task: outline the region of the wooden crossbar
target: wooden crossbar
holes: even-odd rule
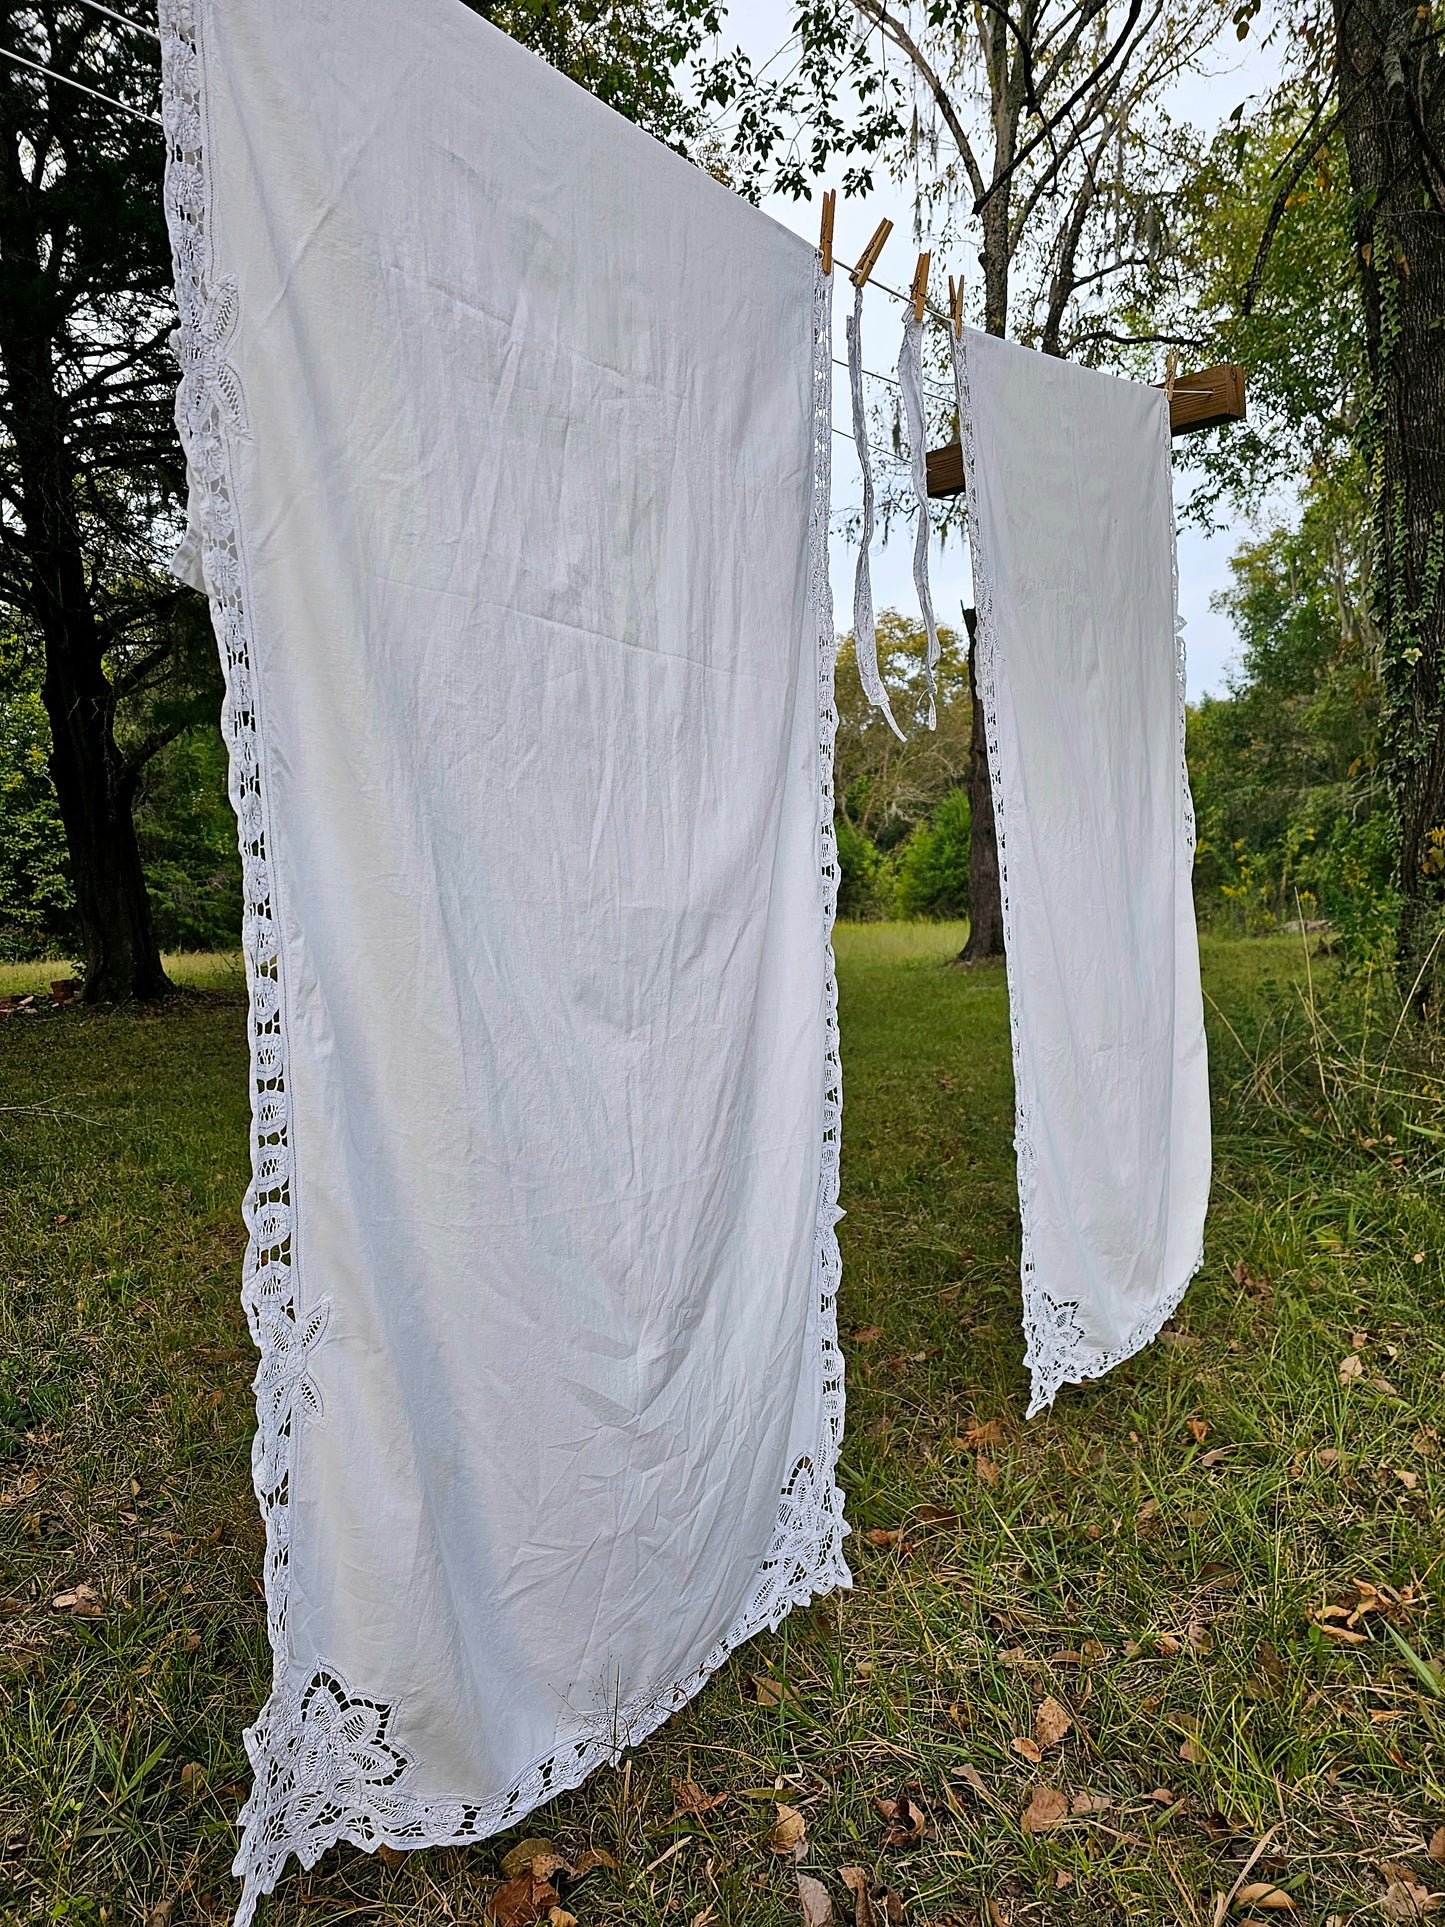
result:
[[[1176,377],[1170,399],[1170,428],[1173,436],[1246,419],[1245,371],[1235,364],[1224,364]],[[956,441],[927,452],[927,485],[929,497],[944,498],[962,493],[964,489],[962,446]]]

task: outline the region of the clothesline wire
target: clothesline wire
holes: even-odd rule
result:
[[[45,65],[17,54],[7,48],[0,48],[0,58],[50,78],[112,106],[134,118],[164,128],[160,117],[119,100],[112,96]]]
[[[870,275],[866,285],[875,286],[896,300],[911,307],[915,298],[912,293],[905,293],[884,283],[875,276]],[[953,325],[952,316],[925,300],[925,311],[938,321],[951,329]],[[854,264],[845,263],[835,254],[833,258],[835,268],[840,268],[851,272]]]
[[[865,368],[861,371],[866,377],[883,382],[897,389],[899,385],[897,379],[877,371],[872,371]],[[924,385],[940,395],[952,397],[953,391],[945,385],[925,378]],[[843,368],[849,366],[844,358],[832,356],[833,365]]]
[[[0,48],[0,57],[28,70],[41,74],[112,106],[135,118],[163,128],[163,123],[159,116],[146,112],[42,63],[27,58],[5,48]],[[71,4],[82,5],[126,27],[159,40],[158,33],[102,4],[100,0],[70,0]],[[870,276],[870,283],[901,304],[912,305],[914,296],[894,288],[875,276]],[[930,303],[925,303],[926,311],[941,323],[951,326],[953,318]],[[870,377],[898,386],[890,377],[864,370]],[[835,266],[850,271],[852,265],[834,256]],[[940,393],[947,392],[936,383],[928,383]]]
[[[143,23],[132,20],[97,0],[69,0],[69,4],[81,5],[107,17],[130,30],[147,36],[159,42],[160,38],[159,32]]]

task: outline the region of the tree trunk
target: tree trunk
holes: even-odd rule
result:
[[[1385,681],[1384,762],[1399,813],[1402,908],[1398,954],[1401,988],[1425,1002],[1431,985],[1416,986],[1440,922],[1445,874],[1445,701],[1441,701],[1445,631],[1445,337],[1445,114],[1441,64],[1428,15],[1422,20],[1414,0],[1335,0],[1339,79],[1365,321],[1371,392],[1365,423],[1366,449],[1376,487],[1374,585]]]
[[[43,696],[52,731],[50,769],[67,840],[85,973],[82,997],[87,1002],[159,998],[172,991],[158,950],[132,816],[133,790],[112,735],[113,695],[97,649],[47,625]]]
[[[50,767],[68,847],[84,965],[84,1002],[158,998],[171,991],[156,941],[132,815],[134,785],[114,739],[114,692],[104,671],[104,647],[91,604],[70,476],[63,409],[54,384],[40,303],[32,313],[0,312],[0,348],[11,405],[10,424],[20,476],[23,519],[35,610],[45,644],[46,668],[42,692],[52,732]]]

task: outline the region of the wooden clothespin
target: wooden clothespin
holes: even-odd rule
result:
[[[923,251],[918,257],[910,293],[915,321],[919,322],[923,320],[927,299],[927,292],[931,254]]]
[[[820,250],[823,275],[830,276],[833,270],[833,239],[836,198],[836,191],[830,189],[823,193],[820,236]]]
[[[850,278],[855,287],[860,289],[865,285],[875,266],[893,227],[892,220],[883,219],[852,270]]]
[[[955,338],[961,338],[963,299],[963,280],[961,275],[956,279],[949,275],[949,316]]]

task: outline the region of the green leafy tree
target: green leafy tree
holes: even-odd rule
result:
[[[896,869],[895,901],[898,914],[906,918],[958,919],[968,914],[971,831],[971,813],[967,789],[959,788],[950,791],[935,807],[929,821],[917,824],[899,851]]]
[[[1346,934],[1353,951],[1377,954],[1394,936],[1394,823],[1378,760],[1382,704],[1378,633],[1352,594],[1370,538],[1368,509],[1357,479],[1347,468],[1332,488],[1318,483],[1307,498],[1298,527],[1279,526],[1242,548],[1232,562],[1233,586],[1218,600],[1233,618],[1243,646],[1226,695],[1198,703],[1189,717],[1188,749],[1199,831],[1195,892],[1203,915],[1225,913],[1248,930],[1272,927],[1300,915],[1326,917]]]
[[[0,960],[10,961],[50,955],[63,951],[72,939],[74,908],[64,837],[48,767],[50,731],[41,696],[38,666],[16,637],[0,634]]]

